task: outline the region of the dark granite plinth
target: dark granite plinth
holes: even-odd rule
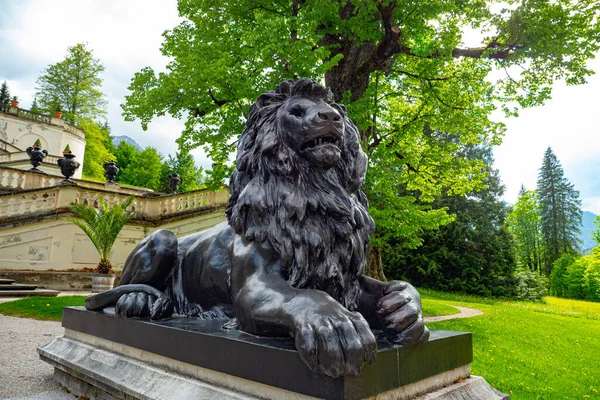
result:
[[[360,376],[334,379],[315,373],[303,364],[294,348],[293,340],[286,338],[267,338],[254,336],[240,331],[221,330],[224,320],[203,320],[181,317],[159,322],[119,318],[109,314],[88,311],[81,307],[69,307],[64,310],[62,324],[65,328],[92,335],[107,340],[147,351],[179,361],[314,397],[332,399],[360,399],[425,379],[468,364],[472,361],[472,349],[471,334],[451,331],[432,331],[430,341],[417,347],[405,348],[391,345],[384,339],[378,341],[377,361],[375,365],[365,367]]]

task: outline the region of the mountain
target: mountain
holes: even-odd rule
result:
[[[581,236],[583,252],[586,253],[597,245],[597,244],[590,236],[592,232],[596,226],[594,223],[596,215],[590,212],[584,210],[582,221]]]
[[[124,141],[138,149],[140,151],[144,150],[143,149],[137,142],[128,136],[124,135],[120,136],[111,136],[111,138],[112,142],[115,147],[118,146],[121,141]]]

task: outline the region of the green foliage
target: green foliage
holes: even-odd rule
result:
[[[600,245],[600,215],[598,216],[597,216],[594,222],[596,226],[591,235],[593,240]]]
[[[555,261],[552,270],[550,277],[550,288],[551,294],[560,297],[568,297],[567,271],[570,265],[576,262],[576,257],[572,254],[568,253],[562,255],[559,259]]]
[[[393,236],[408,247],[418,246],[422,232],[451,222],[453,218],[442,209],[429,206],[439,195],[462,195],[479,188],[485,176],[479,173],[480,162],[455,156],[462,145],[494,145],[500,142],[504,126],[489,119],[497,104],[508,113],[518,113],[518,108],[539,105],[549,98],[553,81],[563,77],[570,84],[583,83],[592,72],[585,64],[599,49],[598,5],[592,1],[529,2],[500,7],[494,2],[457,3],[438,0],[416,4],[405,2],[341,2],[336,0],[275,2],[196,0],[179,0],[178,9],[182,22],[172,30],[165,32],[161,51],[170,61],[164,73],[145,67],[133,77],[123,109],[126,120],[140,120],[144,129],[153,118],[167,113],[177,118],[186,118],[186,128],[179,141],[183,148],[202,146],[215,165],[207,183],[215,188],[230,172],[229,155],[233,152],[249,106],[261,92],[273,89],[281,80],[306,76],[325,82],[337,100],[347,104],[350,117],[359,125],[363,146],[371,160],[366,187],[376,222],[388,236],[374,238],[376,246]],[[460,48],[466,28],[482,29],[487,39],[477,48]],[[455,142],[439,140],[437,131],[454,136]],[[398,185],[407,190],[399,197]]]
[[[483,160],[486,167],[482,169],[487,175],[484,189],[464,195],[442,195],[433,202],[433,207],[446,210],[457,217],[453,222],[439,229],[423,232],[423,245],[415,250],[409,249],[400,241],[393,239],[385,242],[383,256],[386,275],[392,279],[405,279],[418,286],[423,286],[437,289],[470,293],[485,296],[491,295],[509,297],[513,296],[515,281],[513,276],[516,266],[514,243],[504,223],[509,208],[500,198],[505,190],[498,176],[498,171],[492,168],[491,148],[479,148],[463,149],[465,158]]]
[[[169,155],[164,167],[163,181],[165,182],[163,192],[167,193],[170,192],[169,184],[165,177],[169,172],[175,172],[179,174],[182,180],[179,187],[179,192],[186,192],[200,189],[203,178],[203,169],[196,167],[194,158],[188,151],[180,150],[176,152],[175,157]]]
[[[586,283],[587,293],[586,299],[590,301],[600,302],[600,257],[593,255],[581,257],[587,261],[587,266],[584,274]]]
[[[523,187],[519,197],[507,219],[507,225],[509,230],[515,239],[517,250],[517,257],[519,266],[539,273],[543,273],[544,250],[543,246],[542,225],[539,207],[535,192],[525,190]]]
[[[144,150],[136,152],[126,168],[122,168],[118,182],[134,186],[151,189],[158,192],[164,187],[164,180],[166,179],[164,175],[163,158],[161,154],[153,147],[146,147]]]
[[[541,275],[537,272],[534,272],[528,269],[525,269],[518,272],[516,276],[515,299],[527,301],[541,301],[543,297],[548,294],[548,280],[545,276]]]
[[[30,318],[40,320],[61,321],[64,307],[73,306],[83,306],[87,296],[72,296],[50,297],[41,297],[30,297],[0,304],[0,314],[24,318]]]
[[[566,281],[567,285],[567,297],[574,299],[585,299],[587,296],[587,283],[585,277],[585,272],[587,267],[587,263],[585,257],[581,257],[567,267]]]
[[[0,108],[5,108],[9,106],[10,102],[10,92],[6,81],[5,80],[0,88]]]
[[[136,147],[130,144],[125,141],[121,141],[116,148],[115,151],[116,160],[117,164],[121,170],[127,169],[133,160],[136,155],[140,151]],[[120,180],[120,175],[117,175],[117,182],[121,181]]]
[[[444,329],[473,332],[473,361],[471,365],[471,374],[483,376],[494,388],[511,395],[511,399],[527,400],[588,398],[595,399],[599,398],[600,385],[598,377],[600,345],[600,304],[587,302],[546,297],[543,303],[521,302],[485,302],[465,296],[452,296],[455,301],[448,304],[473,308],[483,311],[484,315],[472,318],[458,319],[427,324],[430,329]],[[429,293],[421,296],[425,299],[448,299],[447,293]]]
[[[51,114],[60,106],[63,111],[63,119],[70,124],[79,123],[79,119],[95,119],[105,115],[106,102],[103,94],[100,90],[102,85],[102,79],[100,75],[105,69],[99,59],[94,58],[91,50],[87,49],[86,44],[81,43],[67,48],[67,54],[64,60],[48,66],[37,80],[36,97],[39,103],[39,109],[46,113]]]
[[[121,202],[109,206],[103,197],[99,195],[99,203],[97,209],[92,205],[79,204],[73,203],[71,207],[73,212],[77,218],[66,218],[71,222],[83,230],[93,244],[100,256],[100,262],[98,268],[98,273],[109,273],[111,269],[110,258],[110,252],[122,228],[135,216],[135,212],[127,212],[126,209],[134,202],[134,197],[132,196]]]
[[[579,193],[565,177],[560,163],[549,147],[545,153],[543,163],[538,176],[537,190],[546,256],[546,276],[550,275],[552,265],[563,253],[577,253],[580,249],[580,234],[582,219],[581,201],[579,197]]]
[[[82,119],[79,125],[84,130],[86,137],[86,143],[82,174],[84,179],[88,179],[100,181],[105,181],[103,164],[116,158],[109,150],[111,142],[109,132],[106,128],[88,119]]]

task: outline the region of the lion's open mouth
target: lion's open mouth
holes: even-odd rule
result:
[[[304,142],[301,147],[301,151],[303,151],[310,148],[314,148],[321,145],[330,144],[334,145],[339,148],[341,144],[341,140],[338,136],[332,135],[326,135],[320,136],[311,140]]]

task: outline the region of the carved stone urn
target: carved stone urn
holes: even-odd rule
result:
[[[103,165],[105,172],[105,177],[107,178],[107,182],[110,183],[115,183],[114,180],[116,176],[119,172],[120,170],[119,168],[114,161],[109,161],[111,162],[108,162]]]
[[[30,171],[43,172],[36,168],[43,162],[43,160],[48,154],[47,150],[42,149],[40,144],[36,142],[32,147],[28,147],[26,150],[30,160],[30,162],[33,167]]]
[[[61,172],[66,179],[64,181],[72,182],[70,178],[74,175],[75,171],[80,167],[80,163],[73,158],[77,157],[71,153],[64,153],[64,158],[58,159],[57,163],[61,170]]]
[[[176,193],[182,180],[181,176],[177,173],[174,171],[167,175],[167,178],[169,182],[169,186],[171,190],[171,193]]]

